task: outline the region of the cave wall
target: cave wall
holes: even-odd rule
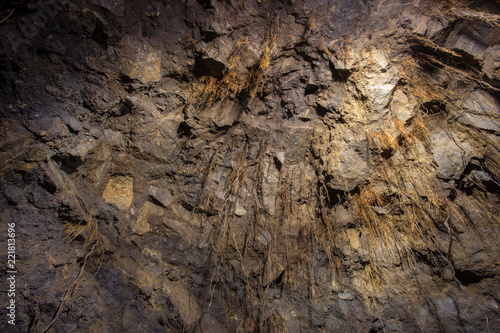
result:
[[[59,332],[500,332],[499,242],[500,24],[498,2],[476,1],[468,6],[458,1],[392,0],[360,1],[350,0],[328,1],[213,0],[159,1],[56,0],[45,2],[8,1],[0,7],[3,14],[0,65],[0,200],[2,228],[16,224],[16,326],[7,323],[8,273],[2,269],[0,324],[4,331]],[[1,235],[1,249],[7,249],[7,234]]]

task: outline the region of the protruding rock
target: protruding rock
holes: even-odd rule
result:
[[[128,209],[132,203],[133,197],[133,178],[125,176],[118,176],[111,179],[108,183],[102,195],[102,196],[106,202],[115,204],[119,210],[123,210]]]
[[[453,133],[449,134],[453,137],[450,137],[447,133],[441,132],[442,133],[437,133],[431,137],[432,142],[435,147],[433,151],[434,155],[434,160],[437,164],[439,168],[438,171],[438,177],[442,179],[458,179],[467,165],[470,158],[470,154],[472,150],[470,145],[465,142],[460,142],[456,136]]]
[[[499,108],[494,99],[494,98],[485,92],[479,90],[472,93],[469,97],[461,106],[467,111],[459,118],[460,122],[466,125],[474,126],[481,129],[498,132],[500,131],[500,121],[496,118],[500,115]]]
[[[209,313],[205,313],[202,317],[200,324],[200,333],[211,333],[215,332],[222,333],[227,332],[225,328]]]
[[[348,146],[339,154],[337,159],[332,161],[330,165],[330,169],[328,172],[332,176],[327,185],[333,189],[344,191],[351,191],[368,178],[370,171],[367,162],[353,146]]]
[[[99,5],[109,10],[117,16],[119,17],[123,17],[125,13],[125,0],[92,0],[95,4]]]
[[[246,209],[238,202],[240,201],[237,201],[235,209],[234,214],[239,217],[246,215],[247,213]]]
[[[405,123],[414,116],[414,111],[415,104],[404,92],[400,90],[396,90],[393,95],[393,97],[390,105],[390,109],[393,114],[404,124]]]
[[[153,205],[149,202],[146,202],[141,209],[138,218],[132,226],[132,231],[137,234],[139,235],[143,235],[150,231],[150,224],[148,223],[148,219],[150,211]]]
[[[163,283],[162,288],[166,293],[175,309],[187,327],[191,327],[198,322],[201,315],[199,306],[195,298],[189,291],[186,285],[180,281],[176,281],[164,280]]]
[[[220,128],[231,126],[237,121],[239,117],[241,112],[241,108],[240,104],[230,100],[226,98],[226,100],[215,103],[207,110],[202,114],[202,119],[211,121],[215,127]]]
[[[495,80],[500,80],[500,45],[490,46],[485,52],[484,55],[484,59],[483,70],[488,77]]]
[[[282,169],[280,168],[284,165],[285,159],[285,152],[281,151],[277,153],[276,154],[274,158],[275,163],[278,169]]]
[[[160,71],[161,67],[161,51],[156,50],[143,41],[135,37],[128,36],[123,39],[121,44],[122,48],[120,55],[120,61],[123,73],[132,79],[137,79],[142,83],[157,82],[161,79],[161,75]]]
[[[160,204],[161,206],[166,207],[172,203],[173,201],[173,197],[171,193],[168,189],[161,188],[151,185],[149,189],[148,194],[151,199],[154,203]]]

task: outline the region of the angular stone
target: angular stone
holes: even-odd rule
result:
[[[168,189],[161,188],[151,185],[148,192],[149,197],[152,199],[154,203],[159,203],[161,206],[166,207],[172,203],[173,201],[173,197],[171,193]]]
[[[473,126],[485,130],[497,132],[500,132],[500,122],[485,116],[470,114],[466,113],[459,118],[459,121],[463,124]]]
[[[486,75],[491,79],[500,80],[500,45],[490,46],[485,52],[484,55],[484,59],[483,70]]]
[[[348,291],[348,292],[339,293],[338,296],[341,300],[351,300],[355,299],[355,294],[351,292]]]
[[[386,68],[388,66],[389,62],[387,58],[386,53],[383,49],[377,49],[373,48],[371,51],[371,60],[375,62],[377,64],[382,68]]]
[[[389,104],[392,95],[399,79],[398,73],[394,69],[390,69],[385,72],[377,73],[369,72],[358,75],[354,78],[356,81],[356,88],[360,91],[363,96],[367,98],[375,113],[379,113]]]
[[[482,129],[496,132],[500,131],[500,122],[496,118],[500,114],[498,105],[493,97],[484,91],[478,90],[472,93],[461,105],[466,111],[458,120],[463,124],[473,126]]]
[[[130,36],[126,36],[122,41],[121,45],[120,60],[123,74],[127,75],[129,78],[138,80],[142,83],[157,82],[161,79],[161,51],[156,50],[143,41],[138,38]]]
[[[411,100],[408,97],[404,92],[400,90],[396,90],[393,95],[393,97],[390,105],[390,109],[393,114],[404,124],[405,123],[414,116],[414,111],[415,103]]]
[[[111,146],[117,145],[118,144],[122,141],[123,137],[122,133],[109,129],[105,129],[103,133],[104,139],[105,142]]]
[[[493,97],[487,93],[481,90],[475,90],[469,97],[461,106],[469,111],[480,113],[486,113],[495,115],[499,115],[499,107]]]
[[[124,3],[125,5],[125,0],[92,0],[95,4],[99,5],[109,10],[119,17],[123,17],[125,13],[125,8]]]
[[[237,201],[235,209],[234,214],[239,217],[246,215],[247,213],[246,209],[241,205],[240,205],[239,201]]]
[[[213,332],[223,333],[227,332],[225,328],[209,313],[205,313],[202,317],[200,324],[200,333],[215,333]]]
[[[69,129],[74,132],[78,133],[84,130],[83,129],[81,122],[76,118],[74,117],[70,117],[67,119],[65,119],[65,122]]]
[[[128,209],[132,203],[133,197],[133,178],[125,176],[118,176],[111,179],[108,183],[102,195],[102,196],[106,202],[115,204],[119,210],[123,210]]]
[[[85,160],[88,155],[92,152],[97,145],[98,141],[91,137],[85,136],[78,136],[79,140],[79,142],[73,147],[69,149],[65,150],[62,151],[69,154],[72,156],[78,157],[83,161]]]
[[[148,232],[150,231],[150,225],[148,222],[149,215],[150,211],[152,208],[153,204],[149,202],[146,202],[143,206],[140,211],[139,217],[138,218],[132,226],[132,231],[137,234],[139,235],[143,235]]]
[[[315,113],[313,109],[311,108],[309,108],[307,109],[299,114],[298,113],[298,118],[304,121],[308,121],[309,120],[314,119],[315,115]]]
[[[284,165],[285,159],[285,152],[281,152],[283,151],[276,153],[275,158],[274,157],[275,162],[279,169]]]
[[[336,190],[347,191],[351,191],[364,181],[369,176],[370,172],[367,162],[356,150],[354,147],[349,146],[339,153],[338,161],[334,161],[330,167],[329,173],[334,177],[326,184],[330,187]]]
[[[351,228],[347,230],[347,235],[352,248],[354,249],[358,249],[360,246],[360,244],[359,231]]]
[[[459,142],[458,138],[454,137],[454,140],[449,137],[447,133],[442,132],[434,134],[431,138],[431,140],[435,148],[433,150],[434,160],[438,166],[438,177],[445,180],[454,179],[458,179],[462,173],[469,161],[472,150],[471,146],[465,142]]]
[[[201,315],[200,308],[195,298],[189,291],[186,285],[180,281],[176,281],[164,280],[162,285],[162,289],[166,292],[172,304],[179,315],[188,328],[192,326],[197,323]]]
[[[338,85],[334,83],[330,89],[324,91],[319,97],[317,103],[319,109],[318,112],[321,115],[327,112],[332,112],[339,109],[342,105],[343,100],[345,95],[345,84]]]
[[[68,133],[68,129],[67,128],[59,117],[49,117],[44,116],[32,119],[26,122],[27,128],[38,136],[39,136],[46,140],[50,140],[58,136],[64,135]]]
[[[217,128],[222,128],[232,126],[238,119],[241,113],[241,105],[233,101],[227,99],[213,104],[208,110],[206,110],[202,116],[203,120],[207,121],[211,121]]]
[[[486,47],[478,42],[477,40],[472,38],[465,34],[460,34],[451,38],[446,42],[445,47],[457,51],[461,52],[473,57],[478,60],[482,59]]]
[[[373,105],[376,110],[380,109],[386,106],[390,100],[390,96],[396,85],[394,84],[383,84],[381,85],[373,85],[371,88],[371,97],[373,100]]]

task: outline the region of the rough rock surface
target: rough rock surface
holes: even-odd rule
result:
[[[196,0],[174,1],[72,0],[68,1],[3,1],[0,8],[0,125],[0,249],[6,265],[9,224],[15,223],[16,278],[15,297],[9,296],[10,283],[5,265],[0,272],[0,332],[500,332],[500,139],[500,5],[496,1],[420,0],[327,1],[311,0]],[[15,327],[8,323],[7,303],[16,300]]]

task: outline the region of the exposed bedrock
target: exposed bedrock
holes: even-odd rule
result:
[[[9,296],[9,272],[0,271],[0,331],[10,332],[500,332],[500,220],[500,5],[499,1],[419,0],[330,1],[212,0],[156,1],[73,0],[69,1],[8,1],[0,5],[0,164],[1,254],[7,262],[9,224],[15,223],[16,278],[15,297]],[[15,327],[9,323],[7,304],[15,299]]]

